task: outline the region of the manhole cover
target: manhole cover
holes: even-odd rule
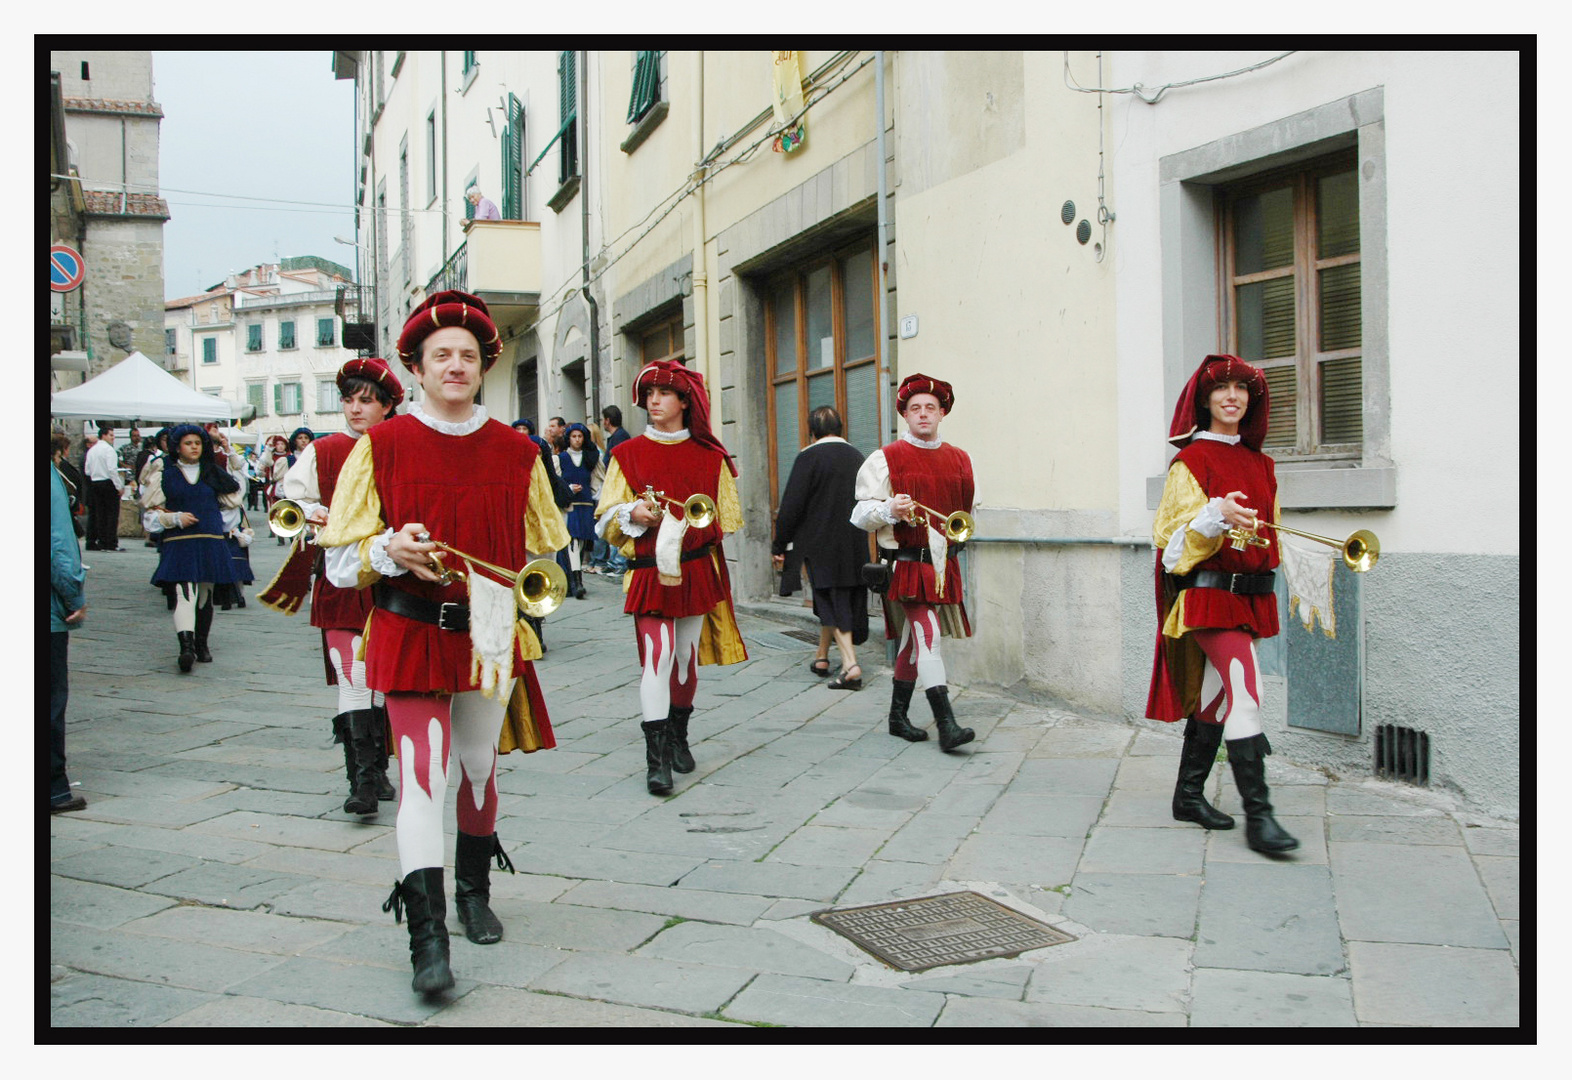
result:
[[[890,966],[907,971],[921,971],[936,967],[1018,955],[1023,952],[1072,941],[1076,938],[974,892],[962,892],[883,904],[813,913],[811,919],[837,932]]]

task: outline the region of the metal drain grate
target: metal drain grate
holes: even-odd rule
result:
[[[1375,730],[1375,773],[1380,778],[1406,781],[1427,786],[1429,777],[1430,740],[1426,733],[1409,728],[1392,725],[1378,725]]]
[[[969,890],[920,899],[812,913],[812,920],[835,931],[885,963],[900,970],[913,971],[996,958],[1016,956],[1023,952],[1072,941],[1076,938]]]

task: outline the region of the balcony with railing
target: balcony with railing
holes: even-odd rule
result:
[[[542,264],[540,226],[537,222],[469,220],[464,225],[468,240],[461,248],[467,291],[482,298],[502,319],[529,318],[539,309],[542,284]]]

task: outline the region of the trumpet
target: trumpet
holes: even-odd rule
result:
[[[933,517],[943,522],[943,530],[948,540],[958,544],[964,543],[975,533],[975,522],[971,515],[965,511],[958,510],[946,515],[913,499],[913,504]]]
[[[1358,530],[1342,541],[1295,529],[1266,521],[1257,521],[1255,529],[1236,527],[1225,533],[1231,539],[1234,550],[1242,550],[1247,546],[1267,547],[1270,543],[1266,538],[1256,535],[1256,528],[1267,527],[1340,549],[1344,563],[1355,573],[1364,573],[1375,565],[1380,556],[1380,545],[1377,535],[1367,530]]]
[[[515,572],[480,559],[440,541],[431,540],[427,536],[426,541],[474,565],[482,567],[513,583],[514,603],[520,612],[532,618],[541,618],[557,609],[567,595],[567,577],[554,560],[542,558],[531,561],[522,570]],[[444,585],[467,579],[465,571],[443,565],[438,561],[440,583]]]
[[[663,513],[665,509],[658,504],[663,501],[682,508],[684,520],[693,528],[705,528],[715,520],[717,510],[713,499],[702,493],[696,493],[682,501],[666,496],[663,491],[656,491],[648,484],[640,497],[648,501]]]
[[[295,499],[278,499],[268,511],[267,522],[269,529],[274,535],[287,539],[294,537],[304,530],[310,528],[313,535],[318,527],[307,521],[303,507]]]

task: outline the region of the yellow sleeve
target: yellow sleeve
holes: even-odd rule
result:
[[[365,587],[381,577],[370,566],[369,553],[371,541],[388,528],[382,516],[379,496],[374,483],[372,444],[370,438],[361,438],[345,462],[338,477],[329,511],[329,524],[318,534],[316,542],[320,547],[335,547],[358,543],[361,566],[358,587]]]
[[[597,521],[613,507],[634,501],[636,497],[620,468],[620,463],[613,457],[602,485],[595,513]],[[614,517],[606,526],[604,533],[607,542],[617,547],[625,554],[631,555],[633,551],[633,540],[622,532]]]
[[[731,535],[736,533],[744,526],[735,479],[725,461],[722,461],[717,486],[717,510],[720,527],[723,535]]]
[[[1164,549],[1178,527],[1188,525],[1210,500],[1185,464],[1176,461],[1170,468],[1153,527],[1153,543],[1159,550]],[[1226,534],[1211,539],[1187,528],[1185,535],[1185,549],[1173,574],[1183,575],[1218,552],[1226,541]]]
[[[541,457],[537,456],[530,479],[529,498],[526,514],[526,549],[532,553],[554,552],[566,547],[570,539],[561,510],[556,506],[552,493],[552,486]]]

